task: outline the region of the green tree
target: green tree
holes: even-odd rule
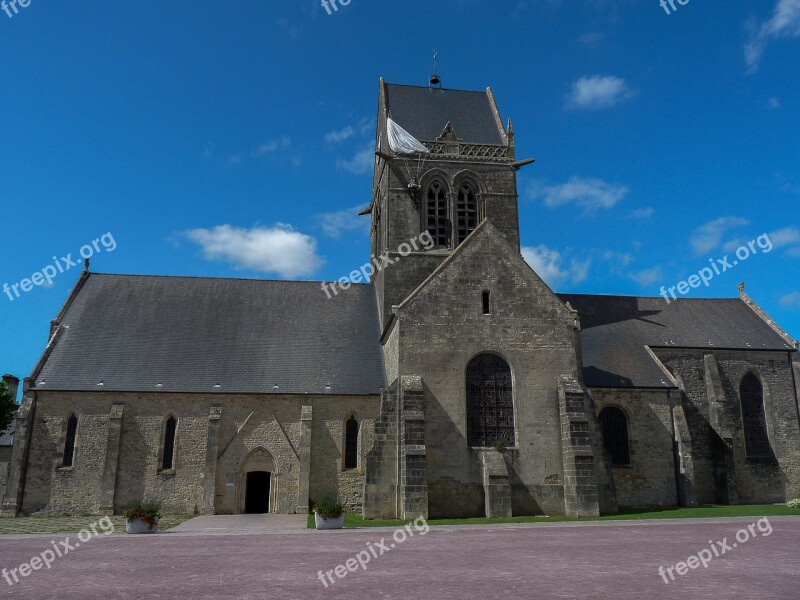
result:
[[[11,394],[5,381],[0,381],[0,433],[4,432],[9,427],[13,420],[16,407],[16,400]]]

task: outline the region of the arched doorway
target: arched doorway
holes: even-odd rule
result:
[[[262,471],[252,471],[247,473],[246,481],[245,500],[245,513],[250,514],[262,514],[270,512],[270,493],[271,473]]]
[[[259,447],[248,454],[242,462],[238,479],[236,509],[236,513],[255,514],[261,514],[276,512],[276,489],[279,483],[278,472],[273,456],[266,448]]]

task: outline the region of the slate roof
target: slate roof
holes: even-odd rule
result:
[[[386,386],[376,298],[372,285],[355,285],[329,300],[317,282],[91,274],[61,317],[62,332],[36,379],[36,389],[86,391],[322,394],[329,385],[331,395],[373,395]],[[585,383],[590,387],[667,388],[672,384],[644,347],[787,351],[795,349],[740,299],[680,299],[668,304],[661,298],[560,294],[559,298],[580,312]]]
[[[15,429],[15,421],[14,420],[6,431],[0,433],[0,447],[9,447],[13,445],[13,436]]]
[[[673,387],[668,379],[646,350],[644,346],[668,348],[767,350],[794,350],[789,344],[740,299],[679,299],[668,304],[661,298],[565,294],[558,294],[561,300],[568,303],[579,312],[582,330],[581,334],[585,384],[590,387]]]
[[[469,143],[500,145],[505,145],[487,92],[465,91],[391,84],[387,84],[388,109],[392,119],[419,140],[435,141],[442,133],[447,123],[451,122],[455,131],[461,139]]]
[[[373,395],[386,386],[375,295],[371,285],[355,285],[328,300],[319,282],[111,275],[91,273],[61,319],[63,331],[36,379],[36,389],[77,390],[249,393],[321,394],[329,384],[332,394]]]

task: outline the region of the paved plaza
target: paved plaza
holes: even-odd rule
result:
[[[223,598],[263,599],[364,598],[402,599],[569,598],[639,599],[646,598],[796,598],[800,583],[800,517],[772,517],[759,528],[756,518],[643,522],[610,522],[444,527],[411,526],[401,531],[381,528],[323,532],[304,530],[299,519],[250,520],[232,517],[187,521],[175,532],[152,536],[100,535],[82,543],[71,535],[67,554],[12,585],[1,579],[2,597],[38,599]],[[11,570],[52,548],[51,541],[63,549],[63,536],[5,536],[0,539],[0,567]],[[696,555],[706,559],[707,567],[700,566],[681,576],[674,566]],[[670,566],[676,580],[665,584]]]

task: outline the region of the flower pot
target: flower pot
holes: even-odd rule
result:
[[[149,522],[138,519],[130,520],[126,519],[126,533],[131,534],[151,534],[157,532],[158,524],[158,519],[152,526]]]
[[[341,515],[335,518],[324,518],[319,513],[315,513],[315,524],[317,530],[325,530],[342,529],[344,525],[344,514]]]

